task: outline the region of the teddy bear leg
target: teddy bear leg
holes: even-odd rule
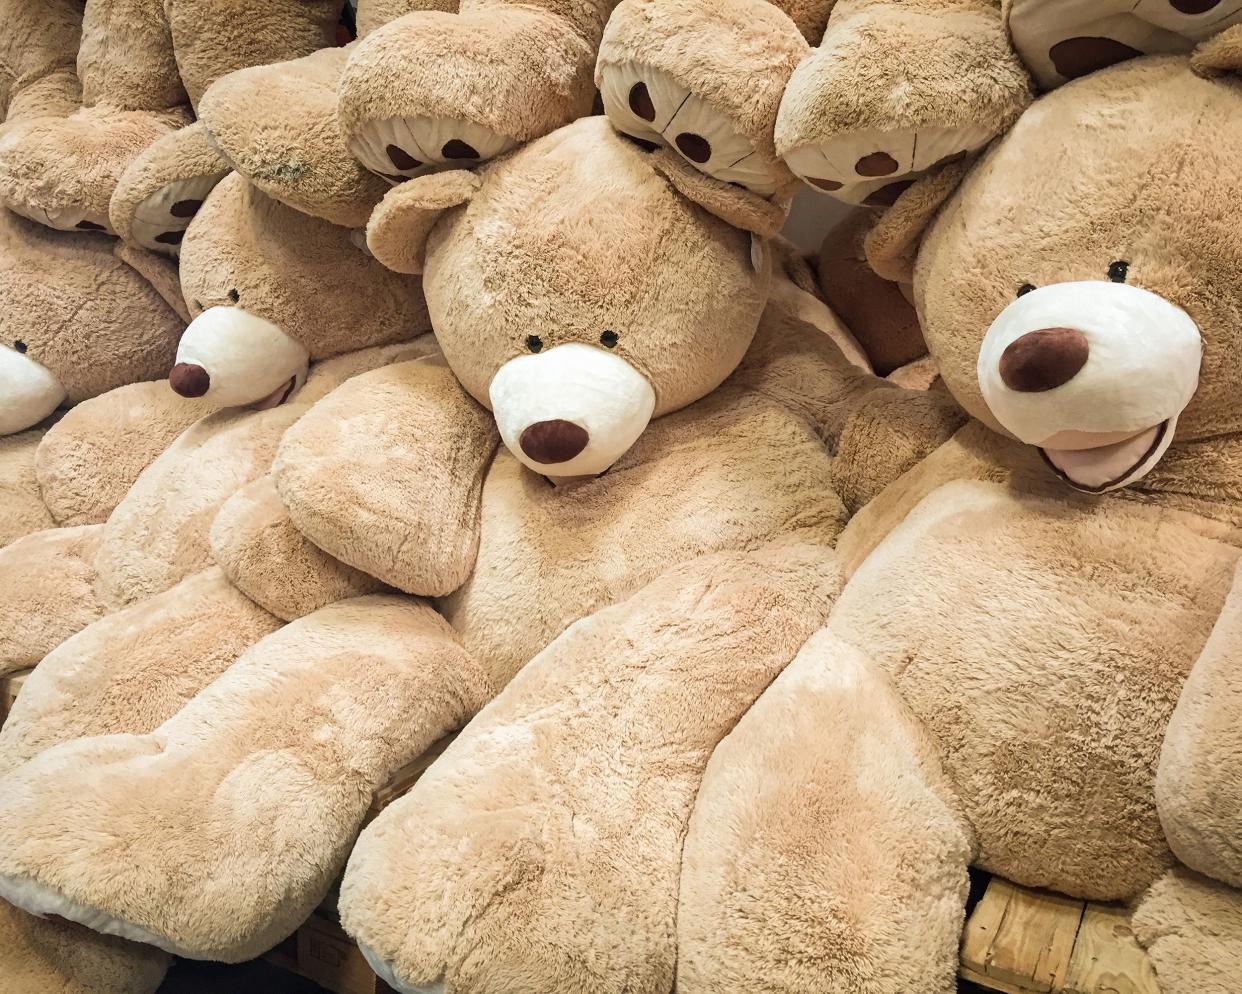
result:
[[[37,918],[0,901],[0,994],[154,994],[170,966],[171,956],[157,949],[94,933],[73,923]]]
[[[625,601],[572,625],[524,668],[494,703],[478,716],[406,796],[387,808],[360,838],[344,880],[340,905],[343,921],[380,975],[400,991],[527,994],[668,992],[673,985],[678,880],[683,835],[710,752],[823,618],[838,581],[835,563],[820,549],[785,546],[752,554],[716,554],[672,570]]]
[[[208,140],[206,129],[199,121],[187,127],[168,133],[151,144],[130,164],[120,178],[110,200],[109,219],[117,234],[149,250],[172,256],[178,255],[185,231],[210,192],[230,169]]]
[[[954,991],[972,842],[927,732],[907,709],[881,670],[826,629],[815,635],[715,751],[700,789],[684,848],[678,917],[678,991],[688,994],[732,990],[760,992],[812,991],[836,994],[950,994]]]
[[[103,525],[89,525],[70,528],[52,528],[27,535],[0,550],[0,675],[35,666],[45,655],[69,637],[99,618],[106,610],[96,591],[95,557],[103,531]]]
[[[599,0],[571,5],[545,0],[520,4],[483,0],[463,0],[459,14],[418,10],[390,22],[360,41],[350,57],[341,80],[339,118],[347,144],[355,156],[373,172],[396,182],[435,168],[473,166],[590,113],[594,92],[592,76],[599,40],[611,3]]]
[[[1172,850],[1187,866],[1237,887],[1242,887],[1242,684],[1237,677],[1237,667],[1242,649],[1242,585],[1238,581],[1241,568],[1212,632],[1184,686],[1165,733],[1156,782],[1156,800],[1161,823]]]
[[[920,176],[975,153],[1009,125],[1031,100],[1030,80],[1011,44],[996,0],[842,0],[834,8],[820,46],[794,72],[785,91],[776,125],[776,148],[790,169],[807,183],[850,203],[887,206]]]
[[[1136,937],[1149,954],[1162,994],[1235,994],[1242,971],[1242,892],[1181,867],[1174,867],[1152,885],[1137,903],[1132,921]]]
[[[5,777],[0,825],[0,895],[30,911],[57,914],[101,931],[143,941],[182,955],[231,961],[255,956],[291,932],[324,896],[347,855],[374,793],[392,773],[470,717],[491,692],[487,679],[465,653],[447,623],[422,602],[403,596],[378,595],[339,602],[285,627],[260,642],[153,733],[82,738],[47,750]]]
[[[795,181],[776,155],[772,137],[782,93],[794,69],[810,50],[794,22],[768,0],[624,0],[613,13],[601,42],[597,73],[604,110],[617,130],[640,142],[668,147],[695,168],[724,183],[735,183],[764,197],[790,193]]]
[[[194,695],[234,663],[245,650],[280,626],[281,622],[240,592],[215,567],[190,577],[163,593],[100,618],[50,652],[26,681],[0,736],[0,777],[47,748],[78,738],[120,732],[146,734],[177,712]]]

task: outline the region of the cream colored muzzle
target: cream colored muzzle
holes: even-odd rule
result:
[[[223,407],[249,405],[271,406],[280,402],[306,378],[309,362],[309,351],[275,324],[238,307],[216,306],[203,311],[187,327],[180,341],[170,382],[177,393],[189,397],[204,396]]]
[[[503,442],[517,459],[536,472],[560,478],[603,473],[635,443],[650,421],[655,405],[655,393],[648,380],[623,358],[586,344],[571,343],[537,354],[521,356],[506,363],[493,378],[489,393],[492,408]]]
[[[1002,426],[1023,442],[1039,447],[1047,463],[1071,486],[1091,493],[1121,488],[1145,476],[1159,461],[1173,439],[1177,420],[1197,391],[1203,346],[1197,325],[1185,311],[1154,293],[1128,284],[1093,281],[1053,284],[1021,296],[1006,307],[989,328],[980,350],[977,373],[984,400]]]
[[[34,426],[54,412],[66,399],[66,392],[57,377],[41,363],[11,348],[0,347],[0,435],[14,434]]]

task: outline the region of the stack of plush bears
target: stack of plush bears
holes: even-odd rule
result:
[[[1242,172],[1242,0],[781,0],[365,0],[344,10],[333,0],[46,0],[9,4],[10,39],[0,57],[0,322],[0,674],[35,667],[0,734],[0,993],[150,994],[175,956],[235,961],[259,955],[295,930],[343,873],[340,917],[379,975],[397,991],[460,994],[953,992],[969,865],[1082,898],[1130,901],[1165,994],[1234,992],[1242,960],[1242,597],[1232,589],[1242,556]],[[801,181],[864,207],[829,237],[814,267],[778,235]],[[412,790],[362,830],[374,790],[449,734],[457,735]],[[877,377],[927,349],[940,383],[917,391]]]

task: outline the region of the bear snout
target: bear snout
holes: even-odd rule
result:
[[[588,445],[590,437],[586,429],[572,422],[560,419],[538,421],[528,427],[521,433],[519,444],[523,452],[537,463],[549,465],[567,462],[581,453]]]
[[[1027,332],[1005,347],[1000,359],[999,370],[1003,382],[1012,390],[1025,393],[1044,392],[1061,386],[1073,379],[1087,362],[1090,352],[1087,336],[1077,329],[1066,327],[1053,327]]]

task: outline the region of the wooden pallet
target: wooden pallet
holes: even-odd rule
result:
[[[1083,902],[1046,892],[1021,887],[994,877],[967,920],[961,951],[960,977],[984,989],[1009,994],[1159,994],[1154,967],[1133,936],[1127,910],[1122,906]]]

